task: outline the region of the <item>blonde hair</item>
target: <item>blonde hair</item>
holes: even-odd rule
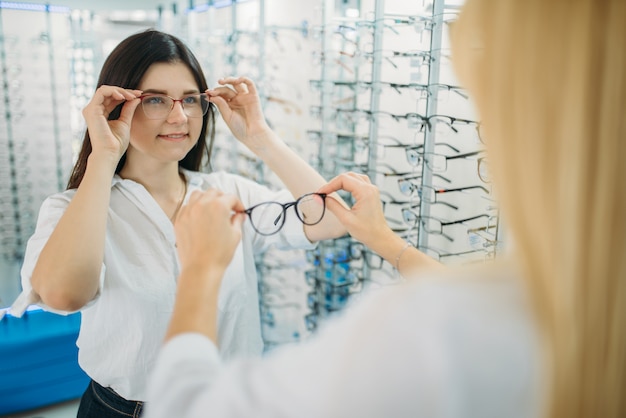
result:
[[[515,243],[515,254],[523,268],[546,344],[547,417],[564,418],[587,417],[617,418],[626,416],[626,44],[626,0],[468,0],[452,32],[452,42],[457,74],[474,98],[481,121],[496,192]]]

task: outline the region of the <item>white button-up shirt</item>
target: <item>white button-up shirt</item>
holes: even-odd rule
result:
[[[82,320],[78,341],[80,366],[93,379],[103,386],[109,387],[128,400],[145,400],[147,376],[154,367],[158,350],[162,344],[173,308],[177,278],[180,268],[176,250],[173,224],[157,203],[141,184],[114,176],[107,222],[104,260],[101,272],[100,290],[95,299],[82,309]],[[254,255],[272,245],[282,248],[314,248],[304,234],[302,224],[290,208],[283,229],[273,236],[262,236],[255,233],[249,222],[245,222],[242,239],[224,276],[218,300],[218,331],[220,343],[220,354],[225,358],[247,357],[261,354],[263,347],[259,311],[257,275]],[[11,313],[19,316],[28,304],[40,302],[31,287],[30,280],[37,258],[74,194],[73,189],[49,197],[42,205],[35,233],[28,242],[22,272],[23,291],[14,304]],[[222,172],[209,174],[184,171],[188,182],[188,196],[195,190],[205,190],[212,187],[238,196],[246,207],[265,201],[289,202],[294,197],[286,190],[276,192],[242,177]]]

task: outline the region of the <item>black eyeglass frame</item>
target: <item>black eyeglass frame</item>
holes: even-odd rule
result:
[[[324,217],[326,209],[326,198],[328,195],[324,193],[313,193],[304,194],[294,201],[285,203],[275,202],[277,201],[270,201],[262,202],[244,210],[243,212],[247,214],[253,229],[259,234],[265,236],[270,236],[279,232],[284,226],[286,219],[286,210],[293,206],[295,208],[304,199],[314,195],[319,196],[322,200],[322,213],[318,220],[314,222],[308,222],[304,220],[298,210],[294,210],[298,219],[305,225],[312,226],[318,224]],[[269,233],[265,232],[261,232],[252,220],[252,211],[255,209],[268,204],[274,204],[282,206],[282,212],[274,221],[274,225],[278,225],[279,221],[281,225],[277,227],[275,231]]]

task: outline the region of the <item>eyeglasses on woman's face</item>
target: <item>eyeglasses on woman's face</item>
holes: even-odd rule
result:
[[[210,104],[206,93],[196,93],[183,96],[181,99],[175,99],[167,95],[161,94],[145,94],[139,97],[141,101],[141,106],[145,115],[149,119],[166,119],[172,110],[176,102],[180,102],[184,112],[188,117],[195,118],[200,118],[209,110]]]
[[[251,224],[255,231],[261,235],[267,236],[275,234],[284,226],[286,218],[286,212],[290,207],[294,207],[296,215],[303,224],[311,226],[320,222],[325,214],[325,202],[326,194],[316,193],[310,193],[302,196],[293,202],[283,203],[272,201],[259,203],[243,211],[249,216]]]

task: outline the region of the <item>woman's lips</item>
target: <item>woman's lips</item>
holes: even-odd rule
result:
[[[186,134],[179,133],[177,134],[159,135],[159,139],[160,138],[164,140],[176,142],[180,142],[186,139],[189,136]]]

